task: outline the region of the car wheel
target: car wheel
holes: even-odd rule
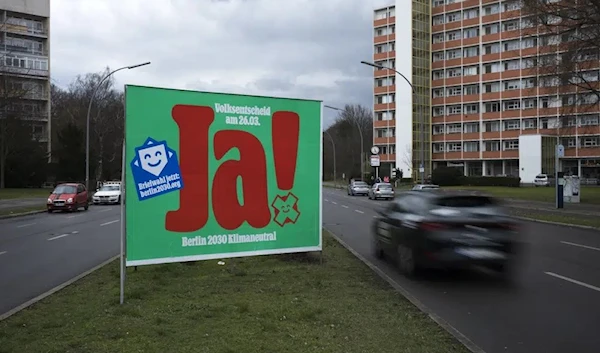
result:
[[[399,244],[397,250],[397,263],[400,270],[404,275],[411,277],[415,276],[417,272],[417,266],[415,260],[414,253],[413,249],[403,244]]]
[[[381,259],[384,257],[384,253],[380,243],[378,240],[374,239],[372,244],[374,256],[379,259]]]
[[[47,210],[48,213],[52,213],[53,211],[50,209]]]
[[[121,196],[119,196],[117,200],[117,204],[121,204]]]
[[[86,203],[84,206],[84,210],[87,211],[89,207],[89,203]]]

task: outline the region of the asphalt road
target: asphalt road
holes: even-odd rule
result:
[[[0,315],[61,284],[118,254],[120,247],[120,206],[91,206],[89,210],[72,213],[44,213],[21,217],[0,220]]]
[[[371,252],[370,226],[378,208],[386,206],[389,201],[373,201],[363,197],[349,197],[343,190],[323,189],[323,222],[325,227],[336,234],[352,248],[386,273],[422,303],[488,353],[505,352],[585,353],[598,352],[600,342],[600,232],[529,222],[523,224],[522,237],[529,247],[514,285],[507,285],[488,273],[472,272],[455,275],[435,271],[419,280],[410,280],[400,275],[392,264],[375,258]]]

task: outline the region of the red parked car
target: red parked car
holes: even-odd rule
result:
[[[47,211],[50,213],[56,210],[76,211],[82,207],[87,211],[89,206],[88,199],[88,193],[85,186],[79,183],[64,183],[56,186],[56,187],[52,192],[47,201]]]

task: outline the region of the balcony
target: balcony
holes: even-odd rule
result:
[[[12,19],[8,18],[6,23],[0,26],[0,32],[4,32],[24,35],[33,36],[40,38],[48,38],[48,31],[44,29],[38,29],[32,28],[26,25],[22,25],[18,24],[10,23]]]
[[[24,46],[19,46],[11,45],[3,43],[0,43],[0,52],[8,53],[13,54],[23,54],[30,55],[47,57],[48,55],[48,50],[38,50],[33,48],[29,48]]]
[[[4,64],[0,62],[0,73],[3,74],[12,75],[33,76],[38,77],[45,78],[49,76],[49,71],[47,70],[36,69],[20,67],[2,65]]]

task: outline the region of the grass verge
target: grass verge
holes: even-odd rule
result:
[[[0,189],[0,200],[10,199],[29,198],[37,198],[48,197],[48,196],[52,190],[51,189],[35,188],[28,188],[18,189],[6,188],[4,189]]]
[[[0,323],[0,352],[80,352],[158,352],[241,352],[246,353],[317,352],[469,352],[466,348],[372,272],[324,231],[324,251],[322,265],[317,254],[297,254],[224,260],[225,266],[219,266],[216,261],[139,267],[136,272],[129,268],[125,305],[118,305],[118,262],[112,263],[65,289]]]
[[[457,187],[443,187],[445,188],[449,188],[469,190],[475,190],[485,192],[498,197],[518,199],[533,201],[547,202],[554,203],[555,197],[555,191],[554,187],[520,187],[516,188],[508,187],[488,187],[466,186],[461,186]],[[581,186],[581,204],[593,204],[600,205],[600,187],[587,186]]]
[[[598,228],[600,229],[600,218],[595,218],[588,216],[580,216],[569,214],[559,214],[533,210],[515,209],[510,209],[512,214],[515,216],[529,218],[543,221],[563,223],[567,224],[584,226]]]
[[[42,205],[31,206],[25,207],[21,207],[6,209],[0,209],[0,216],[4,216],[15,215],[31,212],[36,211],[42,211],[46,210],[46,205],[44,204]],[[1,353],[1,349],[0,352]]]

